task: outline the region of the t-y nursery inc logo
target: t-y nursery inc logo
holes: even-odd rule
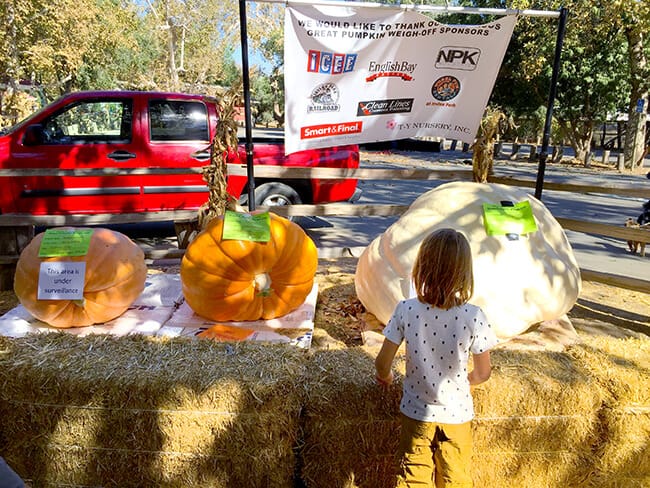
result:
[[[333,75],[346,73],[354,71],[355,64],[357,58],[357,54],[347,54],[327,52],[312,50],[308,50],[307,72]]]
[[[480,56],[481,52],[478,48],[446,46],[441,48],[436,58],[435,67],[438,69],[446,69],[472,71],[476,69]]]

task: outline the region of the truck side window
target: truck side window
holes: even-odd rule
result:
[[[207,108],[203,103],[195,101],[152,100],[149,104],[149,128],[151,141],[209,141]]]
[[[90,101],[82,102],[69,106],[63,111],[53,115],[43,122],[44,144],[72,144],[117,143],[130,143],[132,136],[131,132],[132,122],[132,102],[128,99],[118,101]]]

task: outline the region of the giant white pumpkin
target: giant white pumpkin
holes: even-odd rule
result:
[[[498,337],[504,339],[518,335],[537,323],[562,317],[574,306],[581,289],[580,271],[571,247],[563,230],[547,208],[531,195],[506,185],[454,182],[442,185],[420,196],[399,219],[365,249],[359,259],[355,275],[356,293],[362,304],[384,324],[388,321],[396,304],[411,294],[411,273],[420,243],[429,233],[438,228],[449,227],[461,232],[468,238],[472,250],[475,283],[474,294],[470,301],[483,309]],[[537,231],[511,241],[504,235],[488,236],[485,230],[482,207],[484,203],[497,204],[505,200],[516,203],[526,200],[530,202],[537,225]]]

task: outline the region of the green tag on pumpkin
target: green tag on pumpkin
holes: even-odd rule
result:
[[[256,214],[242,213],[226,210],[222,235],[222,239],[227,240],[237,240],[261,242],[266,242],[270,241],[270,220],[269,211]]]
[[[529,201],[525,200],[512,206],[503,206],[499,204],[483,204],[484,224],[488,235],[525,234],[531,233],[537,231],[537,225]]]
[[[85,256],[88,252],[90,241],[94,229],[47,229],[40,244],[39,253],[39,257],[77,256]]]

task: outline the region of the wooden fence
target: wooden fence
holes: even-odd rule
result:
[[[185,228],[184,224],[196,221],[197,215],[195,211],[162,211],[147,213],[50,215],[0,214],[0,264],[4,269],[0,281],[0,289],[6,289],[9,275],[20,251],[32,237],[34,226],[55,226],[70,225],[74,226],[173,221],[178,224],[177,230]],[[388,169],[361,168],[357,169],[313,168],[297,168],[270,166],[255,166],[255,176],[259,178],[310,178],[331,179],[352,178],[360,180],[472,180],[472,170]],[[272,211],[285,216],[387,216],[402,215],[409,205],[353,204],[342,203],[321,205],[296,205],[285,207],[274,207]],[[25,176],[101,176],[125,174],[133,175],[176,174],[202,174],[202,167],[188,168],[130,168],[79,169],[71,170],[49,169],[0,170],[0,177]],[[634,241],[650,243],[650,231],[620,226],[562,218],[556,218],[564,229]],[[611,194],[650,199],[650,187],[641,188],[628,185],[585,185],[545,182],[543,189],[576,193],[590,193]],[[650,281],[637,279],[583,268],[581,272],[583,279],[639,291],[650,293]],[[537,182],[532,178],[517,178],[495,174],[489,178],[489,182],[534,189]],[[182,256],[183,248],[163,251],[150,251],[146,257],[157,259]],[[241,165],[229,165],[229,174],[246,176],[246,167]]]

